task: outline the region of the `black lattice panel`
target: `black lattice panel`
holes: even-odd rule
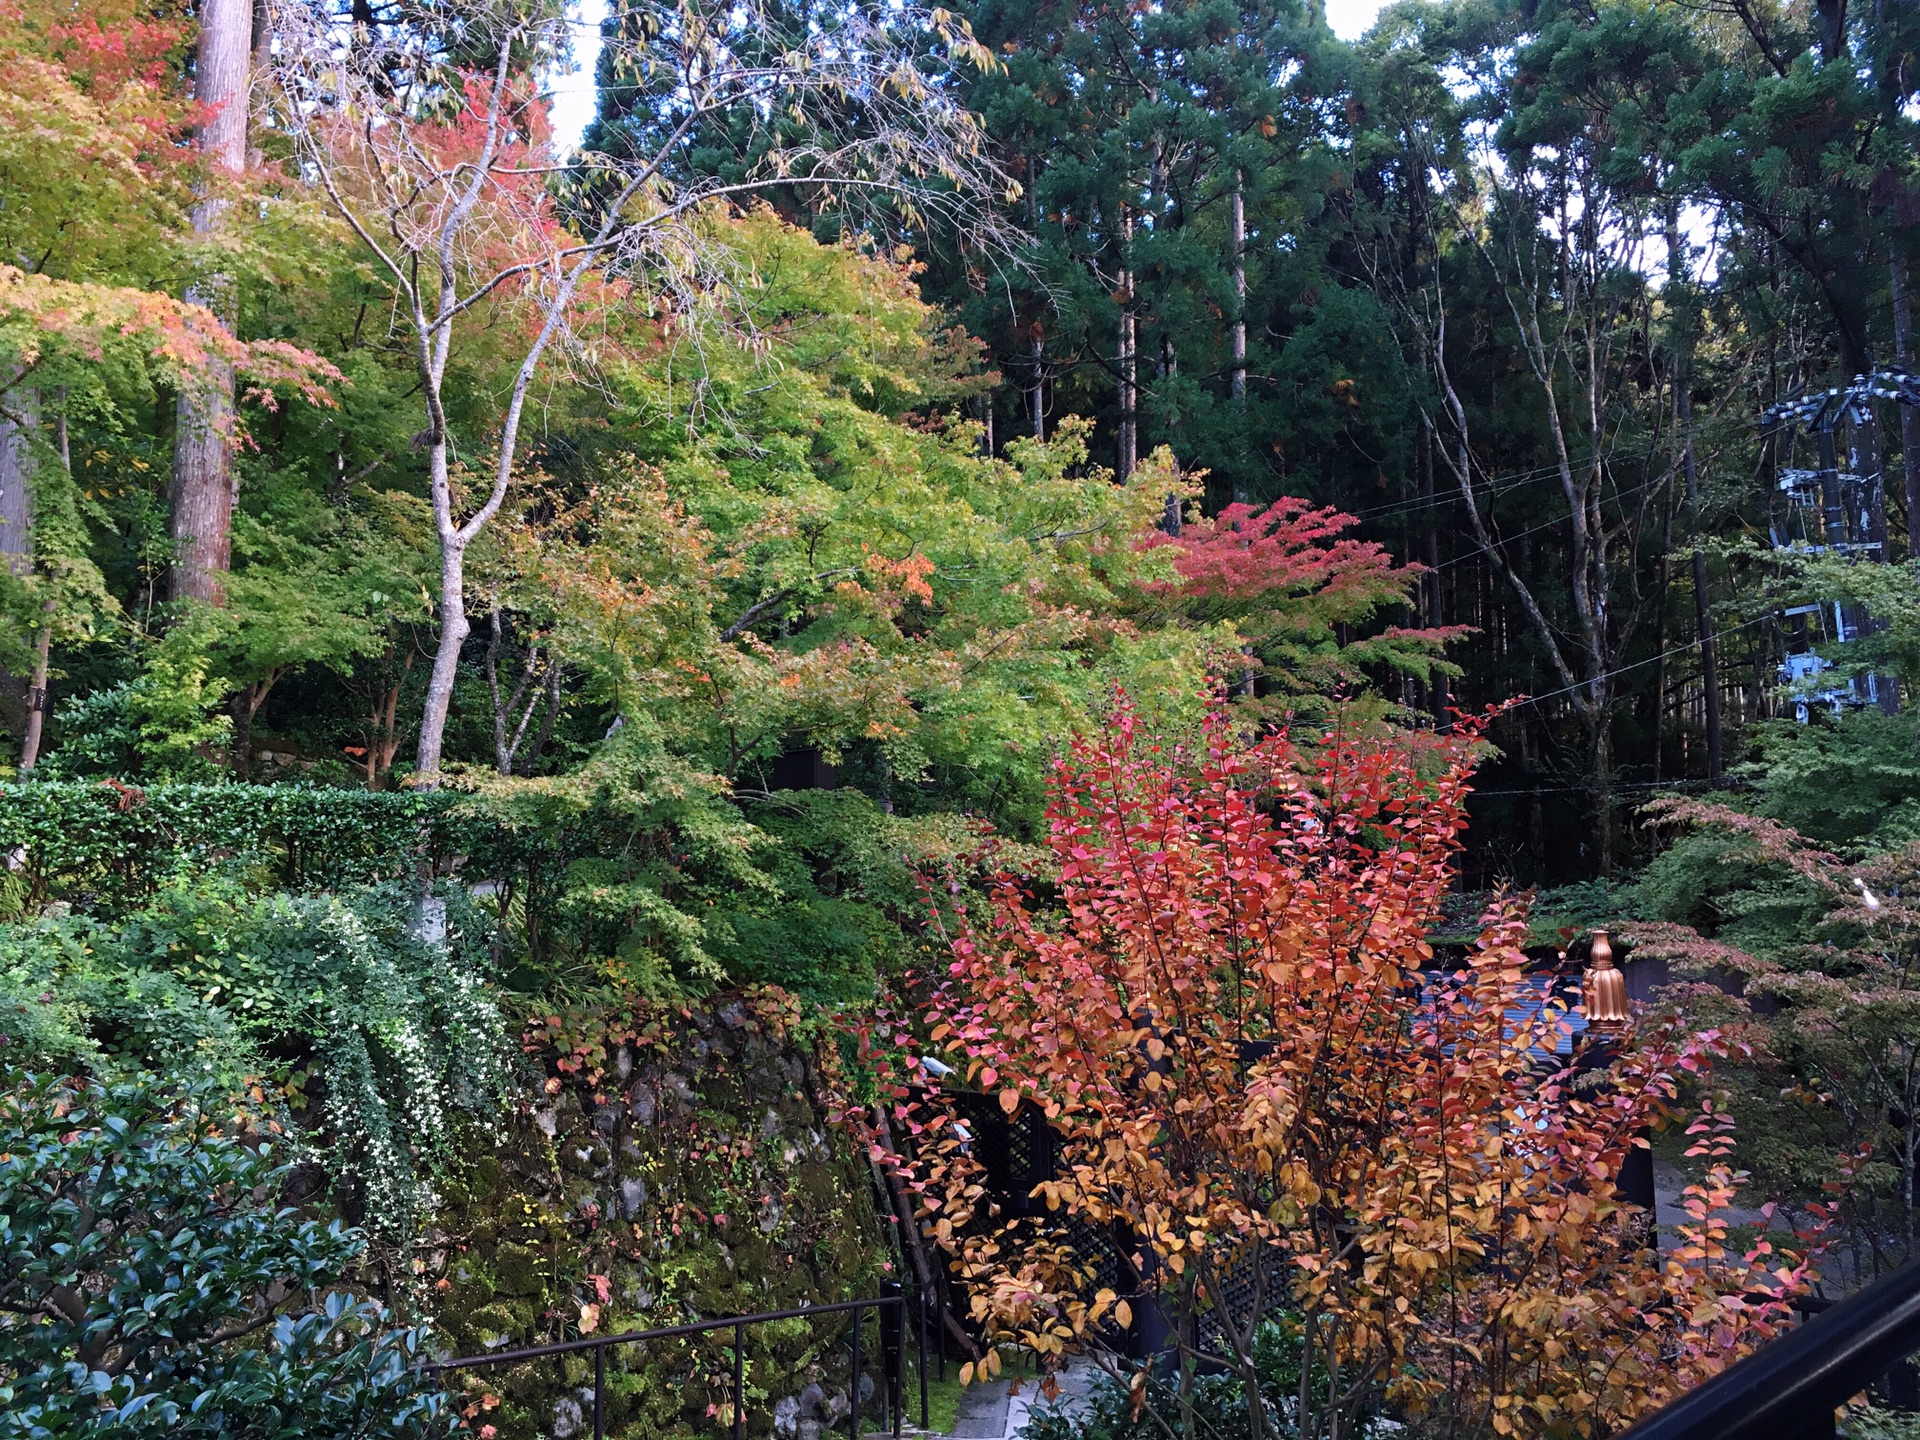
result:
[[[1214,1305],[1208,1307],[1196,1321],[1194,1344],[1204,1354],[1231,1359],[1232,1352],[1219,1311],[1224,1308],[1236,1328],[1243,1329],[1253,1320],[1275,1316],[1286,1308],[1288,1270],[1277,1251],[1264,1247],[1246,1255],[1228,1271]],[[1265,1270],[1264,1305],[1256,1279]]]

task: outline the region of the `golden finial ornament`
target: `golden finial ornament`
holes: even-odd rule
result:
[[[1582,1007],[1589,1031],[1616,1035],[1627,1027],[1631,1019],[1624,975],[1614,964],[1612,948],[1607,930],[1597,929],[1592,932],[1587,966],[1582,975]]]

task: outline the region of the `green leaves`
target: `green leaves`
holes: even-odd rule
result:
[[[85,1081],[7,1070],[0,1083],[0,1305],[32,1321],[0,1328],[0,1436],[240,1437],[244,1440],[439,1435],[452,1428],[445,1400],[417,1371],[427,1333],[397,1328],[381,1306],[334,1288],[365,1249],[359,1232],[302,1218],[274,1202],[288,1175],[279,1144],[260,1131],[260,1117],[205,1085],[176,1085],[142,1073]]]
[[[19,1063],[130,1064],[271,1091],[289,1107],[302,1152],[326,1172],[334,1200],[352,1208],[381,1240],[406,1242],[434,1200],[434,1185],[465,1120],[489,1120],[507,1086],[505,1036],[497,995],[477,958],[486,955],[476,911],[456,892],[441,899],[448,916],[445,942],[424,940],[416,931],[417,895],[410,885],[317,896],[253,895],[228,875],[172,877],[148,905],[116,920],[50,918],[0,928],[0,1032]]]
[[[0,785],[0,853],[14,854],[10,867],[22,885],[18,903],[35,910],[50,901],[103,894],[119,905],[140,902],[178,868],[202,868],[215,861],[257,868],[291,890],[366,883],[410,874],[416,854],[456,854],[478,840],[466,827],[477,819],[450,795],[191,783],[136,787],[109,780],[71,779]]]

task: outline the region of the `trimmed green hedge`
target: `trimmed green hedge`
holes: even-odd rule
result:
[[[288,785],[162,784],[139,788],[101,781],[73,780],[0,784],[0,855],[12,880],[13,904],[34,909],[52,900],[136,902],[183,864],[235,862],[259,868],[275,887],[307,892],[410,875],[422,848],[435,861],[467,850],[474,830],[494,828],[458,806],[458,797],[443,793],[349,791]]]

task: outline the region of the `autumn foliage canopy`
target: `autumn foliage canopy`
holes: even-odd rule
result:
[[[1376,625],[1377,617],[1411,607],[1424,568],[1398,564],[1386,546],[1354,536],[1356,517],[1288,495],[1262,508],[1235,502],[1213,517],[1191,516],[1174,535],[1157,530],[1142,542],[1143,549],[1167,551],[1177,577],[1158,588],[1195,622],[1229,621],[1245,643],[1250,665],[1287,704],[1298,704],[1303,692],[1338,687],[1365,688],[1369,667],[1383,667],[1427,680],[1460,672],[1444,658],[1444,646],[1470,633],[1470,627]]]
[[[1252,1379],[1259,1317],[1279,1311],[1301,1350],[1298,1434],[1340,1436],[1379,1406],[1437,1416],[1461,1434],[1603,1433],[1722,1367],[1771,1334],[1806,1272],[1800,1258],[1731,1251],[1722,1211],[1734,1186],[1723,1125],[1710,1108],[1691,1119],[1704,1178],[1687,1192],[1681,1243],[1656,1256],[1615,1187],[1624,1156],[1649,1127],[1678,1122],[1681,1085],[1729,1042],[1644,1020],[1603,1072],[1577,1077],[1552,1055],[1566,1015],[1525,971],[1517,906],[1489,915],[1462,968],[1438,973],[1429,941],[1449,886],[1477,735],[1473,726],[1424,740],[1337,728],[1307,744],[1282,733],[1244,744],[1217,707],[1192,746],[1154,742],[1122,697],[1105,732],[1080,740],[1057,765],[1049,817],[1055,884],[1002,879],[988,915],[959,917],[948,974],[930,1000],[930,1042],[1009,1115],[1037,1110],[1057,1137],[1054,1169],[1027,1216],[1000,1213],[938,1093],[903,1088],[893,1116],[896,1156],[984,1329],[1050,1358],[1090,1350],[1149,1403],[1147,1375],[1121,1358],[1121,1331],[1154,1313],[1187,1363],[1204,1350],[1247,1378],[1249,1435],[1275,1433]],[[1119,1250],[1129,1283],[1091,1280],[1102,1244]]]

